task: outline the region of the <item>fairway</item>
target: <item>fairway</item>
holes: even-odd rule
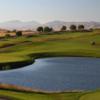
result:
[[[11,91],[13,92],[9,91],[1,90],[0,93],[1,96],[12,97],[13,99],[14,100],[79,100],[80,96],[84,94],[85,93],[77,93],[79,92],[73,93],[70,92],[66,93],[57,93],[59,94],[55,93],[50,93],[52,94],[45,93],[47,94],[41,93],[31,93],[17,92]]]
[[[90,92],[85,92],[87,93],[83,92],[73,92],[59,93],[49,93],[51,94],[47,93],[37,93],[33,92],[35,93],[25,92],[19,92],[7,90],[0,90],[0,96],[3,97],[11,98],[11,100],[100,100],[100,91]]]
[[[79,99],[82,100],[100,100],[100,91],[96,91],[98,92],[89,93],[85,95],[84,95]]]
[[[0,100],[100,100],[100,42],[100,0],[52,0],[0,0]]]
[[[35,35],[31,37],[26,37],[26,36],[14,38],[10,38],[6,39],[0,41],[0,64],[6,66],[11,66],[13,62],[14,63],[17,64],[20,62],[28,62],[33,63],[36,58],[51,57],[69,56],[76,57],[100,57],[100,31],[95,31],[93,32],[68,32],[56,33],[40,35]],[[100,93],[99,91],[93,92],[75,92],[57,93],[50,93],[52,94],[46,93],[35,93],[21,92],[6,90],[0,90],[0,96],[12,97],[13,99],[14,100],[100,100]],[[95,45],[91,45],[92,40],[93,42],[94,40],[96,44]]]
[[[53,33],[50,35],[35,35],[32,37],[25,37],[25,36],[12,39],[5,39],[1,41],[0,42],[0,62],[1,64],[4,63],[21,62],[22,61],[32,61],[33,59],[48,56],[77,56],[94,57],[100,57],[100,33],[98,32],[79,32],[72,32],[74,33],[69,32],[65,32],[63,33],[53,34]],[[96,42],[96,45],[91,45],[91,42],[94,41]],[[9,58],[10,56],[10,60]]]

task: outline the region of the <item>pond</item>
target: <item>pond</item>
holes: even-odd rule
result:
[[[30,87],[34,89],[49,91],[54,91],[77,90],[93,90],[99,88],[100,88],[100,58],[94,58],[70,57],[55,57],[53,58],[49,58],[37,59],[34,64],[18,69],[6,71],[1,71],[0,74],[0,82],[3,83],[11,84],[21,86]]]

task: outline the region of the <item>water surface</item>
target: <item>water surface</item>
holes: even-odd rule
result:
[[[34,89],[36,89],[48,91],[56,91],[73,90],[93,90],[99,88],[100,88],[100,59],[98,58],[91,58],[73,57],[57,57],[59,58],[54,57],[56,58],[51,58],[37,59],[35,63],[29,66],[23,68],[7,71],[1,71],[0,74],[0,82],[5,83],[17,85],[21,86],[30,87]]]

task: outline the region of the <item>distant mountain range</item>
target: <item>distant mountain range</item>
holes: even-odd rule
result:
[[[15,29],[20,30],[30,30],[28,29],[33,30],[34,30],[39,26],[41,26],[41,24],[35,21],[25,22],[17,20],[15,20],[11,21],[2,23],[0,23],[0,28],[11,30]]]
[[[47,26],[52,27],[56,30],[58,30],[64,25],[68,27],[69,29],[70,25],[74,24],[78,26],[78,25],[82,24],[86,27],[85,28],[89,29],[87,28],[100,28],[100,22],[70,22],[58,21],[54,21],[43,24],[40,23],[35,21],[25,22],[17,20],[15,20],[11,21],[2,23],[0,23],[0,28],[5,29],[14,30],[12,29],[23,30],[36,30],[36,28],[40,26],[45,26],[43,27]]]

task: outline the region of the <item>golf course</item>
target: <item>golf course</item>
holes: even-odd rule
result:
[[[30,62],[34,60],[36,58],[48,57],[57,56],[72,56],[81,57],[79,56],[88,57],[100,57],[100,52],[99,54],[100,48],[100,35],[99,30],[95,30],[97,31],[89,32],[66,32],[50,33],[38,35],[34,35],[31,37],[26,36],[11,38],[6,38],[0,41],[0,64],[6,63],[6,65],[10,63],[17,62],[29,61]],[[92,45],[92,41],[93,43],[95,40],[96,44],[94,45]],[[9,58],[10,56],[10,60]]]
[[[8,38],[6,37],[0,40],[0,66],[2,70],[6,70],[23,67],[29,65],[30,65],[36,61],[34,60],[38,58],[53,57],[86,57],[99,58],[100,56],[100,29],[89,32],[58,32],[46,33],[38,34],[30,36],[12,37],[14,38],[10,37]],[[2,100],[100,100],[100,93],[99,89],[94,91],[78,91],[55,93],[29,92],[21,91],[14,89],[15,90],[6,88],[4,90],[1,86],[0,89],[0,97],[5,99]]]

